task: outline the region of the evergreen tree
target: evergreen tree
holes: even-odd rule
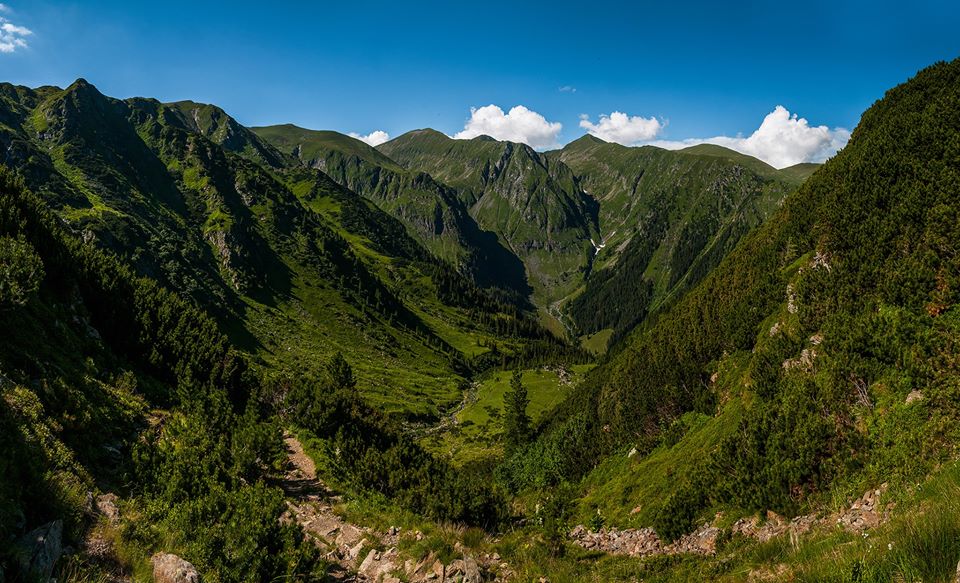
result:
[[[341,353],[337,352],[326,365],[326,372],[335,388],[346,388],[350,389],[355,388],[356,384],[351,367]]]
[[[32,294],[36,292],[44,275],[43,263],[31,245],[25,241],[11,237],[5,236],[0,238],[0,307],[24,305]]]
[[[510,385],[510,390],[504,395],[504,425],[507,451],[512,452],[529,441],[531,432],[530,419],[526,411],[529,404],[529,400],[526,388],[523,384],[520,369],[514,371]]]

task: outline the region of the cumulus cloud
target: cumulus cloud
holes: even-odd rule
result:
[[[521,105],[514,106],[507,114],[497,105],[489,105],[478,108],[471,108],[471,116],[462,131],[453,136],[456,139],[469,139],[484,135],[500,140],[524,143],[534,148],[546,148],[556,146],[558,137],[563,125],[558,122],[549,122],[540,114]]]
[[[27,48],[27,44],[26,37],[33,35],[32,31],[25,27],[17,25],[11,22],[6,18],[0,16],[0,53],[12,53],[19,49]],[[10,13],[9,7],[0,3],[0,13]]]
[[[590,134],[603,140],[629,146],[641,142],[652,140],[661,132],[665,124],[653,117],[645,118],[638,116],[629,116],[624,112],[615,111],[608,115],[602,114],[597,124],[592,123],[587,115],[582,115],[579,125]]]
[[[569,85],[565,85],[558,88],[558,91],[562,93],[575,93],[577,92],[577,88]]]
[[[360,134],[351,132],[349,135],[370,145],[371,146],[376,146],[386,142],[390,139],[389,134],[380,130],[376,130],[365,136]]]
[[[720,136],[709,138],[697,138],[678,141],[655,141],[650,144],[670,149],[678,149],[704,143],[720,145],[760,159],[777,168],[782,168],[803,162],[822,162],[833,155],[847,143],[850,138],[850,130],[840,127],[831,129],[826,126],[811,126],[807,120],[789,112],[785,107],[779,105],[765,117],[759,128],[748,137],[739,137]]]

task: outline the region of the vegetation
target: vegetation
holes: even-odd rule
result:
[[[323,570],[321,561],[295,528],[279,524],[282,494],[263,483],[266,467],[276,456],[280,432],[246,406],[257,384],[244,358],[233,350],[208,317],[151,281],[135,277],[112,257],[63,233],[56,219],[4,170],[0,170],[0,235],[29,244],[46,267],[37,295],[0,314],[8,331],[0,347],[4,373],[0,441],[4,446],[0,529],[9,534],[56,517],[67,517],[67,537],[76,541],[86,519],[82,511],[85,492],[99,484],[126,484],[133,504],[147,518],[126,523],[128,543],[138,548],[141,558],[162,544],[185,554],[218,580],[240,581],[286,576],[298,579]],[[144,441],[138,442],[138,418],[150,407],[173,407],[170,416],[144,432]],[[1,553],[7,573],[15,574],[14,550],[5,537]],[[67,351],[53,337],[67,338]]]
[[[849,145],[808,180],[770,221],[751,234],[695,289],[649,327],[637,330],[620,350],[569,403],[559,408],[536,443],[518,453],[503,469],[504,482],[519,490],[589,476],[602,456],[636,448],[643,464],[653,463],[673,421],[690,411],[719,419],[705,446],[656,492],[659,510],[646,514],[666,539],[690,531],[696,521],[723,507],[749,512],[771,510],[790,515],[882,482],[913,483],[955,455],[956,424],[955,371],[948,356],[956,335],[954,240],[956,168],[952,166],[957,128],[948,113],[960,105],[956,82],[960,62],[932,66],[867,110]],[[605,495],[621,497],[623,507],[651,501],[615,488],[633,481],[607,476],[615,481]],[[911,390],[923,395],[923,402],[906,402]],[[732,399],[740,405],[717,410]],[[599,475],[587,483],[609,481]]]
[[[0,86],[0,133],[11,169],[0,168],[0,532],[0,575],[19,578],[17,537],[54,519],[64,520],[66,544],[81,549],[93,534],[108,536],[117,568],[142,579],[154,551],[176,552],[212,581],[323,579],[328,567],[311,539],[286,515],[284,431],[297,433],[325,480],[345,494],[335,510],[350,519],[385,530],[397,525],[422,531],[396,540],[405,558],[451,560],[459,553],[500,554],[520,580],[732,580],[782,578],[816,581],[946,580],[959,559],[960,389],[956,352],[960,331],[960,60],[927,68],[866,111],[848,146],[809,177],[810,165],[776,170],[756,160],[709,145],[678,152],[614,146],[588,137],[550,154],[487,138],[456,140],[422,129],[374,149],[341,135],[286,126],[248,130],[213,105],[108,99],[82,79],[66,90]],[[821,521],[806,535],[759,541],[731,533],[737,518],[832,512],[885,482],[893,518],[860,537]],[[654,528],[662,541],[675,541],[706,521],[720,528],[715,555],[627,558],[579,548],[567,540],[570,526]],[[542,329],[529,300],[597,352],[612,346],[597,367],[594,355]],[[98,579],[110,569],[81,556],[61,563],[60,578]],[[102,492],[118,493],[122,516],[116,524],[93,518],[92,498]]]
[[[504,396],[504,409],[503,416],[506,453],[510,454],[527,443],[530,438],[530,419],[527,413],[530,400],[527,394],[527,389],[523,385],[521,372],[517,370],[513,373],[510,383],[510,389]]]
[[[542,305],[572,292],[589,262],[590,238],[598,238],[596,202],[583,192],[574,173],[566,165],[554,161],[523,144],[500,142],[484,137],[467,140],[455,140],[433,130],[415,130],[381,145],[376,149],[407,168],[426,173],[454,189],[463,205],[470,210],[480,228],[493,233],[523,262],[535,297]]]
[[[703,145],[676,152],[649,146],[632,149],[587,135],[550,154],[570,167],[580,178],[582,186],[600,203],[599,219],[601,236],[583,289],[571,299],[567,312],[583,335],[611,329],[613,344],[652,314],[674,302],[716,267],[745,234],[763,222],[775,211],[781,200],[802,181],[793,174],[780,172],[759,160],[717,146]]]
[[[42,261],[28,242],[4,236],[0,241],[0,306],[23,306],[38,289],[44,274]]]

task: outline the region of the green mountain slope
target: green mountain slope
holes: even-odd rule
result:
[[[516,257],[500,245],[493,233],[483,232],[472,218],[454,190],[437,182],[427,174],[405,170],[382,153],[360,141],[336,132],[307,130],[290,125],[253,128],[257,134],[307,167],[319,169],[343,186],[372,200],[382,209],[401,220],[415,237],[434,254],[459,267],[482,286],[503,288],[522,302],[529,293],[522,265]]]
[[[960,60],[928,68],[891,91],[865,113],[848,146],[813,175],[768,222],[749,235],[710,275],[652,326],[634,333],[615,357],[555,415],[538,442],[504,467],[504,475],[518,488],[587,474],[605,454],[638,449],[625,465],[614,460],[586,484],[618,519],[626,521],[634,506],[664,538],[676,538],[720,510],[739,516],[771,510],[790,515],[822,507],[885,482],[910,492],[933,469],[955,457],[960,425],[957,391],[960,381],[952,348],[960,337],[958,226],[960,171],[960,64]],[[956,561],[950,537],[899,541],[910,550],[902,563],[884,561],[885,554],[865,558],[843,555],[844,568],[881,573],[874,580],[894,580],[916,561],[940,552]],[[636,478],[662,484],[652,495]],[[681,414],[692,410],[706,421],[682,420]],[[686,445],[670,454],[678,440]],[[695,441],[684,442],[687,430]]]
[[[465,360],[483,353],[493,335],[542,334],[513,308],[491,300],[454,275],[432,276],[446,269],[408,234],[402,223],[318,171],[302,168],[218,109],[189,102],[167,105],[148,99],[113,100],[81,80],[65,90],[3,87],[1,142],[5,145],[3,162],[16,170],[79,234],[119,254],[139,271],[188,296],[214,312],[232,339],[268,363],[315,372],[323,359],[340,350],[356,363],[361,391],[389,410],[430,416],[459,399]],[[463,307],[451,289],[465,290],[477,302]]]
[[[136,516],[140,535],[125,530],[123,566],[85,564],[77,557],[60,559],[62,574],[83,572],[103,578],[116,568],[149,579],[148,557],[155,549],[184,553],[211,579],[236,581],[324,573],[322,561],[297,528],[279,521],[285,508],[280,490],[263,483],[264,461],[275,455],[281,437],[277,427],[243,408],[257,384],[246,362],[218,331],[214,321],[152,280],[135,277],[114,258],[66,232],[63,223],[0,167],[0,319],[5,331],[0,340],[0,487],[0,568],[8,580],[34,580],[35,575],[21,570],[25,551],[14,542],[25,533],[49,521],[62,520],[63,538],[57,545],[83,548],[86,534],[99,527],[88,509],[90,493],[113,492],[124,498],[123,509]],[[237,554],[229,559],[214,549],[230,546]],[[118,527],[98,536],[118,537],[108,545],[119,545]],[[30,263],[31,271],[16,269]]]
[[[328,566],[311,538],[291,519],[283,473],[285,454],[282,428],[296,424],[329,441],[342,460],[337,476],[357,490],[390,499],[423,516],[479,526],[496,522],[501,502],[480,480],[428,454],[358,396],[349,364],[338,356],[327,362],[320,375],[257,365],[233,346],[209,316],[153,280],[135,276],[116,256],[77,236],[40,199],[27,192],[5,168],[0,168],[0,322],[6,331],[0,338],[0,493],[0,570],[5,580],[22,581],[55,578],[69,580],[153,580],[150,558],[155,552],[176,553],[197,568],[205,581],[324,580]],[[39,538],[30,532],[46,523],[54,534]]]
[[[792,182],[798,185],[811,175],[822,164],[808,163],[802,163],[778,170],[765,162],[751,156],[714,144],[701,144],[678,150],[678,152],[701,156],[709,156],[718,157],[733,161],[744,167],[764,177],[779,179],[786,182]]]
[[[498,141],[483,137],[470,140],[455,140],[433,130],[416,130],[378,146],[378,150],[409,169],[428,173],[437,180],[454,188],[481,228],[495,232],[506,246],[524,262],[529,281],[541,306],[565,295],[577,286],[591,259],[590,240],[598,238],[597,203],[583,192],[576,177],[569,168],[538,153],[526,145]]]
[[[614,340],[661,306],[676,298],[709,273],[746,233],[765,221],[795,184],[792,179],[784,179],[781,173],[757,159],[714,146],[699,146],[678,152],[647,146],[630,148],[585,136],[547,155],[565,163],[578,175],[581,186],[599,202],[600,239],[596,241],[595,263],[582,292],[571,301],[566,310],[581,331],[590,334],[609,328],[614,329]]]

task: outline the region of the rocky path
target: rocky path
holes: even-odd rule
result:
[[[296,522],[324,553],[325,558],[334,565],[330,576],[343,582],[370,581],[382,583],[419,582],[425,581],[475,583],[486,580],[482,573],[487,569],[468,555],[444,565],[431,553],[417,562],[400,556],[397,547],[401,537],[412,537],[419,541],[423,535],[418,532],[402,533],[400,528],[391,527],[388,532],[379,532],[345,521],[334,512],[333,506],[342,500],[317,477],[314,461],[305,453],[300,440],[287,433],[284,437],[289,463],[281,485],[286,494],[289,511],[284,519]]]
[[[300,525],[304,531],[325,553],[325,558],[335,565],[332,574],[337,580],[354,581],[359,580],[352,573],[355,569],[357,558],[363,547],[365,533],[364,529],[344,521],[334,513],[332,505],[341,501],[317,476],[314,462],[305,452],[300,441],[289,433],[283,436],[289,463],[281,485],[288,498],[289,519]]]

